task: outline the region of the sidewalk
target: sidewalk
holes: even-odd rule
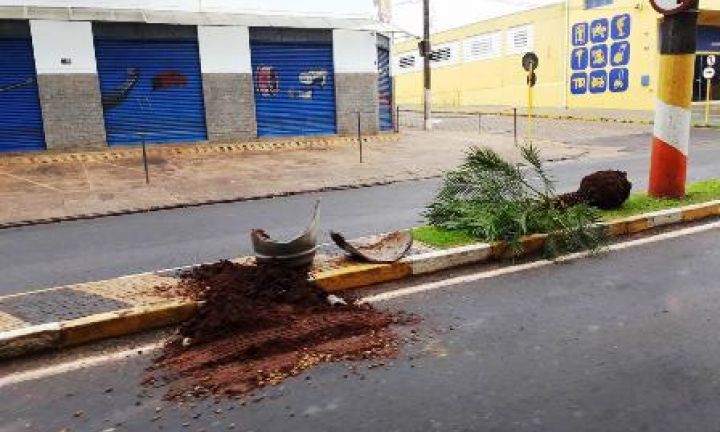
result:
[[[238,200],[344,187],[357,187],[438,176],[460,163],[466,149],[472,145],[486,145],[509,157],[517,157],[512,136],[505,134],[485,134],[481,136],[468,131],[437,131],[429,134],[418,131],[406,131],[399,137],[370,138],[363,146],[364,163],[360,164],[358,143],[347,139],[321,140],[307,148],[298,150],[292,146],[272,145],[282,150],[216,152],[202,147],[179,154],[163,146],[149,148],[150,185],[146,185],[140,149],[125,151],[125,157],[109,158],[75,156],[54,161],[52,156],[46,157],[42,162],[0,157],[0,218],[0,224],[127,211],[137,212],[153,208],[227,200]],[[601,158],[615,155],[621,149],[592,145],[570,145],[557,141],[537,139],[537,143],[548,161],[578,158]],[[615,134],[619,131],[599,131],[593,133]]]

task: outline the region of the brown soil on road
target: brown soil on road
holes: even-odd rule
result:
[[[240,396],[269,385],[275,385],[321,363],[397,358],[402,343],[392,326],[416,324],[419,318],[408,314],[379,311],[367,305],[331,305],[326,294],[307,280],[307,271],[267,266],[240,265],[226,261],[201,267],[186,274],[179,286],[169,289],[161,289],[166,295],[190,298],[204,302],[196,316],[182,325],[177,336],[168,342],[162,354],[148,372],[146,383],[166,388],[168,399],[183,399],[213,396]]]

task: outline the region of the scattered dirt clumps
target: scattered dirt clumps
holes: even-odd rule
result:
[[[366,305],[329,301],[327,294],[308,281],[308,271],[265,265],[244,265],[223,261],[216,264],[201,266],[183,275],[180,284],[163,294],[188,298],[203,302],[197,314],[179,328],[178,335],[167,343],[163,352],[149,371],[147,383],[168,387],[167,398],[182,399],[211,396],[240,396],[269,385],[275,385],[321,363],[396,358],[400,347],[399,338],[391,326],[417,324],[418,318],[409,314],[380,311]]]

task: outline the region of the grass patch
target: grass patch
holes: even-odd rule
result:
[[[633,194],[620,210],[600,211],[603,220],[609,221],[669,209],[687,206],[716,200],[720,200],[720,179],[715,179],[690,184],[687,188],[687,196],[682,199],[654,199],[643,193]],[[429,246],[441,249],[467,245],[485,241],[464,231],[447,230],[431,226],[424,226],[413,229],[413,234],[415,239]]]
[[[429,246],[442,249],[446,249],[452,247],[467,245],[478,242],[479,240],[470,234],[463,231],[452,231],[443,229],[428,225],[415,228],[413,231],[413,235],[414,239],[423,243]]]
[[[720,199],[720,179],[715,179],[690,184],[687,188],[687,196],[682,199],[658,199],[652,198],[644,193],[633,194],[621,209],[601,212],[603,219],[607,221],[634,216],[647,213],[702,203]]]

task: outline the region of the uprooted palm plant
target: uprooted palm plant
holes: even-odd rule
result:
[[[525,164],[516,164],[507,161],[491,149],[474,147],[469,150],[464,163],[457,169],[447,173],[440,191],[426,213],[429,223],[443,229],[465,231],[484,241],[506,241],[515,255],[522,251],[522,237],[532,234],[547,233],[549,237],[545,244],[547,254],[553,256],[566,252],[586,249],[597,250],[603,242],[603,231],[596,224],[599,219],[597,210],[583,203],[570,206],[558,205],[554,181],[544,167],[538,151],[531,143],[518,147]]]

